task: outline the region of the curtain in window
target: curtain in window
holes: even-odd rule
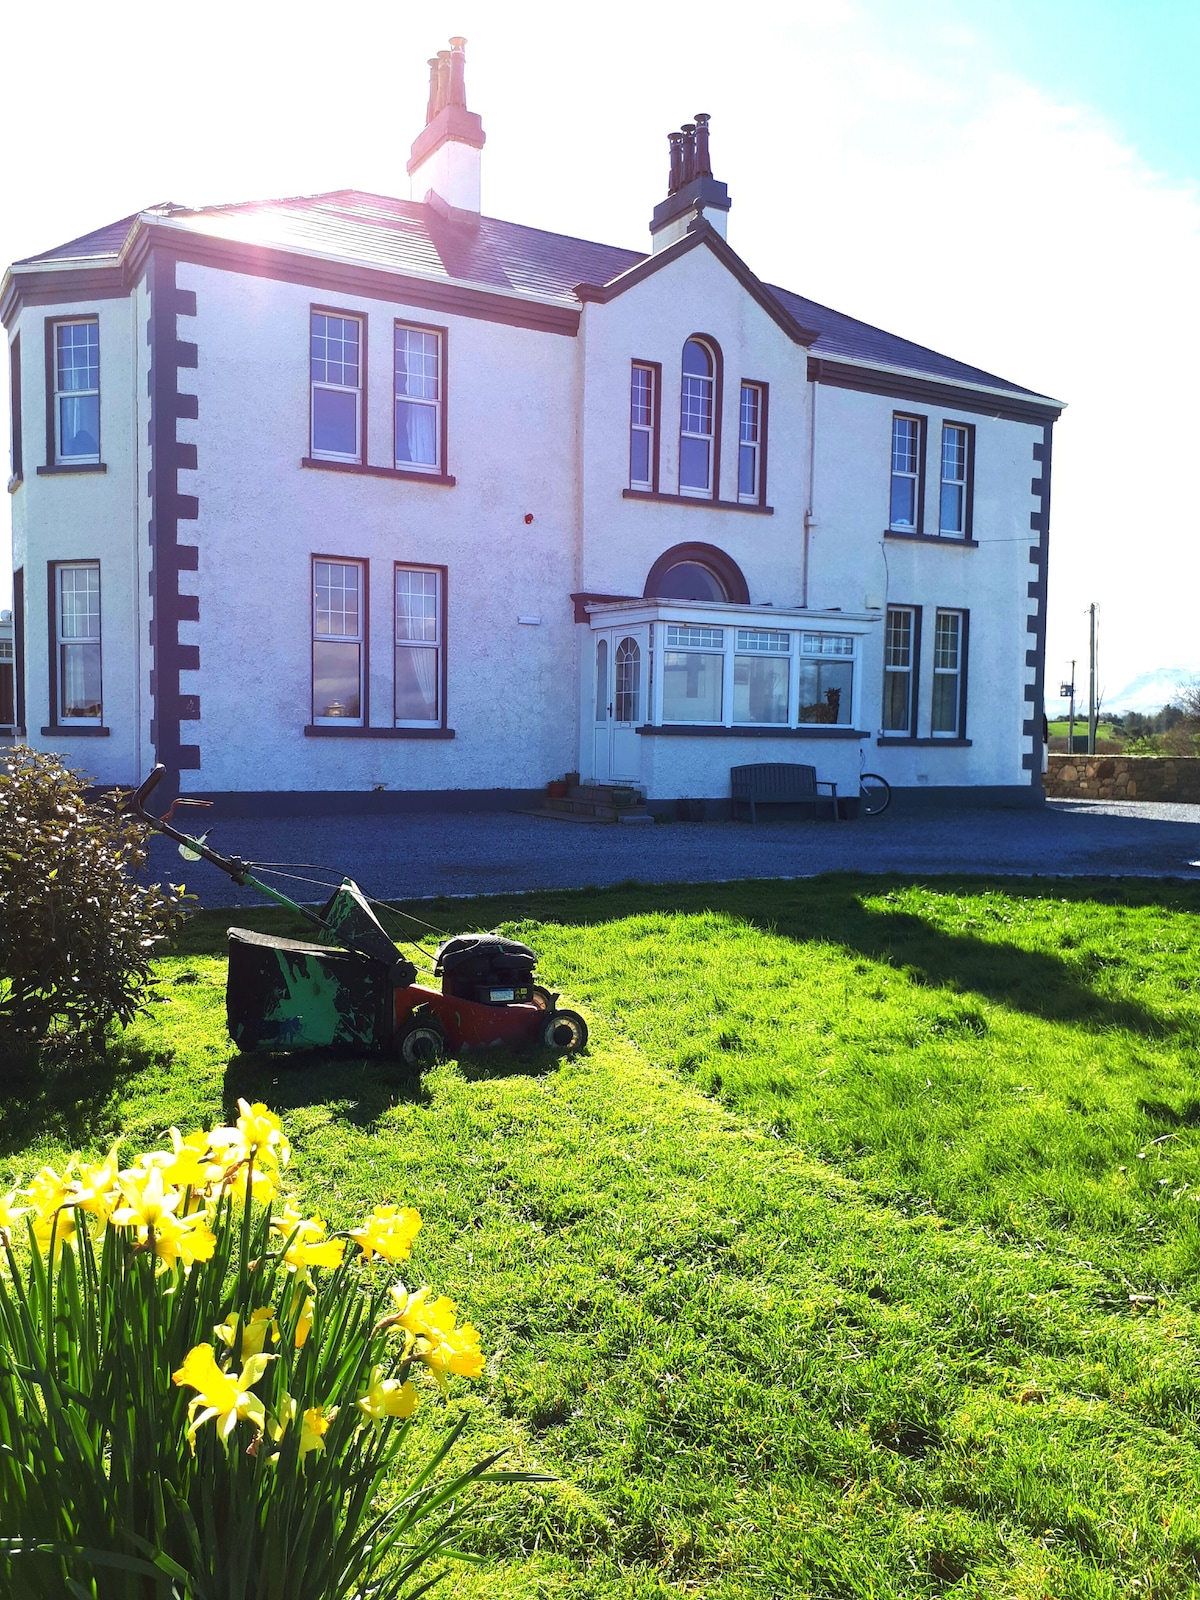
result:
[[[424,466],[436,466],[438,461],[437,440],[437,408],[431,405],[398,400],[396,406],[397,412],[396,445],[398,461]]]

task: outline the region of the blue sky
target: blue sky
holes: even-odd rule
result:
[[[609,0],[602,11],[549,0],[343,0],[335,14],[306,0],[210,0],[202,7],[164,6],[160,0],[60,0],[16,9],[0,40],[0,143],[4,164],[0,265],[165,198],[196,204],[352,186],[407,196],[406,154],[423,121],[428,56],[456,32],[467,35],[469,100],[485,119],[484,208],[490,214],[623,245],[646,247],[648,217],[665,184],[667,131],[701,108],[713,114],[713,158],[733,197],[729,241],[761,277],[1070,403],[1056,432],[1047,680],[1053,682],[1086,638],[1085,606],[1100,603],[1109,690],[1151,667],[1200,667],[1192,600],[1200,588],[1200,520],[1192,468],[1200,432],[1200,231],[1200,0],[742,0]],[[0,604],[10,591],[0,508]],[[60,83],[81,86],[79,102],[46,97]]]

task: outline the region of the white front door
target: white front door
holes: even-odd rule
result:
[[[614,629],[594,634],[593,763],[596,782],[639,782],[641,746],[637,728],[647,720],[648,672],[648,628],[644,625],[627,629]]]

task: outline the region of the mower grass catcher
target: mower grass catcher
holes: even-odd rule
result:
[[[221,855],[169,823],[176,806],[210,804],[199,800],[176,800],[164,816],[156,817],[145,808],[149,796],[164,774],[160,764],[134,793],[132,807],[151,828],[175,840],[189,859],[204,858],[240,884],[249,884],[312,923],[333,943],[304,943],[233,927],[228,929],[227,1021],[230,1037],[242,1052],[315,1050],[393,1055],[415,1070],[443,1055],[482,1048],[543,1046],[561,1054],[582,1050],[587,1041],[587,1025],[577,1012],[557,1008],[558,997],[535,982],[536,954],[524,944],[489,934],[470,934],[443,940],[435,954],[434,976],[441,979],[441,990],[418,984],[417,969],[387,934],[359,887],[347,877],[319,910],[299,904],[253,876],[254,864]]]

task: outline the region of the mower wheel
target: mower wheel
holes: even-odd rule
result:
[[[551,1012],[542,1029],[542,1041],[545,1046],[559,1054],[568,1054],[584,1049],[588,1040],[588,1031],[586,1023],[582,1016],[571,1010],[556,1010]]]
[[[417,1015],[410,1018],[403,1026],[396,1040],[397,1054],[406,1066],[418,1072],[432,1065],[444,1056],[446,1049],[446,1034],[440,1023]]]
[[[531,990],[531,1003],[544,1012],[552,1012],[555,1008],[558,996],[542,986],[534,984]]]

